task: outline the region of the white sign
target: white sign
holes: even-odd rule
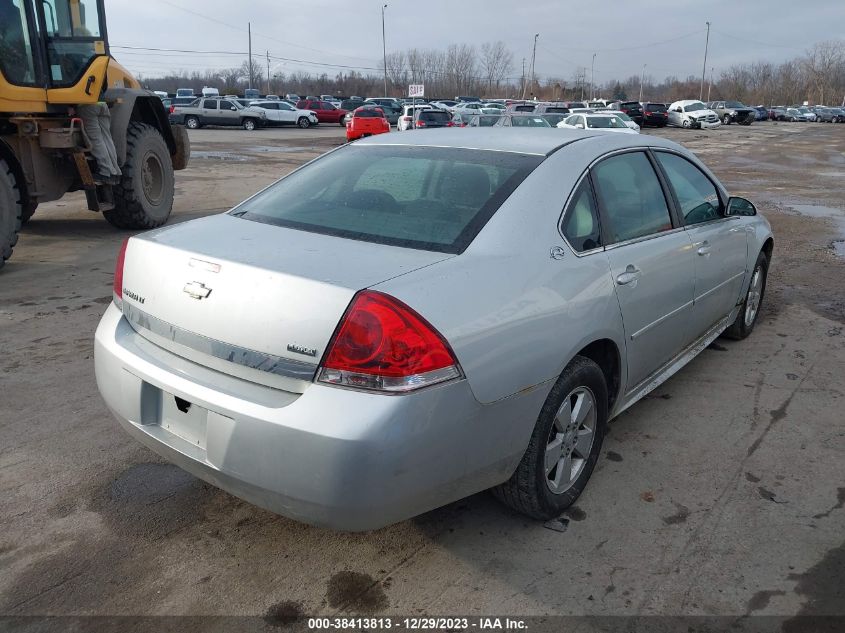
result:
[[[424,97],[424,84],[419,84],[417,85],[409,85],[409,91],[408,96],[412,98]]]

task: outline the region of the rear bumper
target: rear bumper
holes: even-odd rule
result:
[[[290,518],[336,529],[355,531],[373,529],[413,516],[506,481],[520,460],[545,395],[540,389],[490,405],[479,405],[465,380],[448,383],[403,396],[385,396],[313,384],[299,395],[245,381],[198,365],[154,345],[134,331],[115,305],[109,306],[95,334],[95,370],[98,387],[106,403],[124,429],[155,452],[194,475],[245,500]],[[178,410],[176,398],[191,404],[186,414]]]

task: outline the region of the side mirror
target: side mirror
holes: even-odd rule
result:
[[[731,216],[755,216],[757,212],[755,205],[748,200],[740,197],[731,197],[728,201],[726,215]]]

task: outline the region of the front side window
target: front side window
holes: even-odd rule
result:
[[[35,85],[36,81],[35,72],[29,36],[29,24],[23,4],[23,0],[0,0],[0,71],[9,82],[20,85]]]
[[[589,117],[587,120],[588,127],[592,129],[618,129],[627,127],[621,119],[615,116],[599,116],[597,117]]]
[[[371,242],[450,253],[461,253],[512,192],[542,160],[542,156],[480,150],[406,146],[359,146],[351,145],[327,155],[281,180],[231,212],[246,219],[312,232]]]
[[[601,235],[598,214],[591,184],[589,178],[584,178],[573,196],[565,213],[562,225],[562,232],[573,249],[579,252],[591,250],[601,246]]]
[[[684,222],[687,225],[710,221],[722,217],[722,207],[716,187],[701,170],[685,159],[677,155],[665,152],[655,152],[656,156],[665,173],[670,185],[676,196]]]
[[[610,236],[610,243],[622,242],[672,229],[670,212],[658,178],[646,154],[642,152],[630,152],[608,158],[599,163],[593,170],[593,181],[606,218],[609,224],[606,234]]]
[[[238,108],[232,102],[228,101],[222,101],[221,103],[220,101],[220,106],[221,110],[237,110]]]

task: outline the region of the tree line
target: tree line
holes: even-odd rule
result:
[[[657,82],[650,76],[632,75],[625,79],[616,79],[590,87],[586,68],[579,68],[569,77],[532,78],[524,68],[515,68],[513,54],[501,40],[480,45],[454,44],[444,49],[411,49],[391,52],[386,59],[388,96],[406,96],[408,84],[424,84],[427,97],[451,98],[460,95],[474,95],[491,98],[537,98],[541,100],[577,100],[589,98],[592,92],[596,97],[638,100],[641,88],[643,100],[664,102],[701,97],[706,100],[736,99],[752,105],[794,104],[804,102],[838,105],[845,101],[845,40],[818,42],[804,54],[780,63],[761,61],[736,64],[720,71],[717,76],[707,76],[702,86],[701,76],[691,75],[683,79],[671,76]],[[314,74],[302,71],[267,75],[257,57],[251,68],[247,60],[237,67],[201,72],[177,72],[140,78],[147,88],[173,93],[178,88],[193,88],[197,93],[205,86],[218,88],[222,94],[240,94],[250,85],[268,94],[296,93],[300,95],[381,96],[384,91],[384,73],[350,71]]]

